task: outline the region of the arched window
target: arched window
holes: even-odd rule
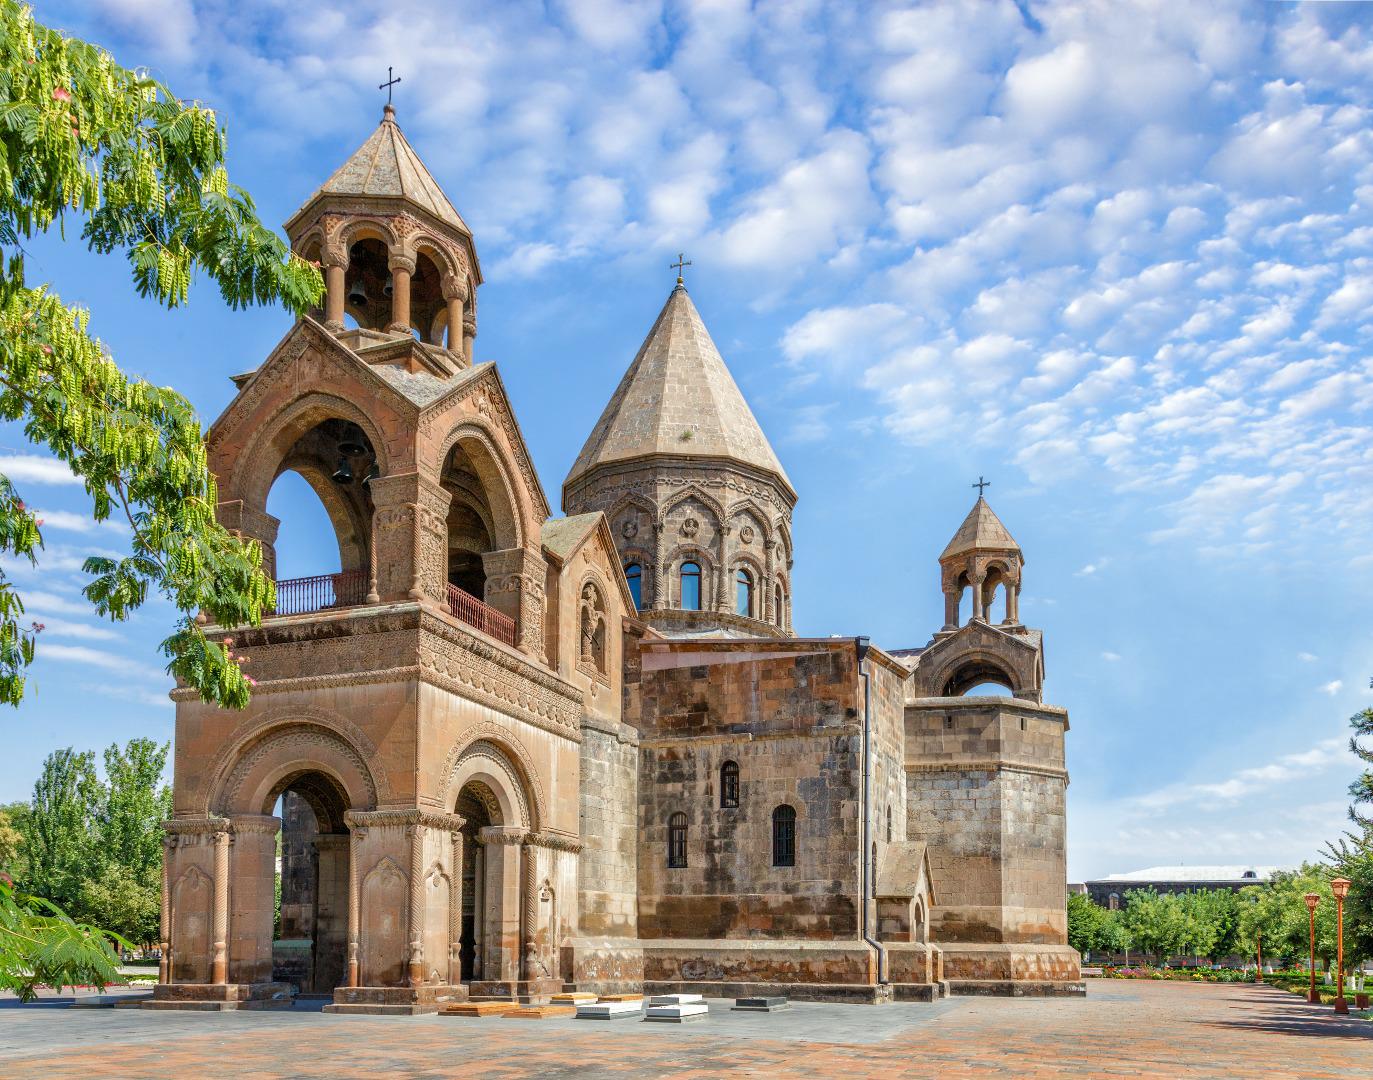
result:
[[[795,866],[795,830],[796,810],[789,805],[783,804],[775,808],[772,815],[773,847],[773,865],[780,867]]]
[[[892,808],[889,804],[886,811],[886,842],[891,844],[893,837],[893,813]]]
[[[721,765],[720,774],[720,807],[725,808],[737,808],[739,804],[739,783],[740,771],[738,763],[734,761],[727,761]]]
[[[625,568],[625,573],[628,586],[636,611],[642,610],[642,566],[636,562],[631,562]]]
[[[751,618],[754,614],[753,579],[748,570],[741,568],[736,573],[736,611],[738,615]]]
[[[674,812],[669,819],[668,828],[668,860],[667,864],[669,868],[685,868],[687,864],[686,844],[687,840],[687,818],[684,812]]]
[[[680,572],[680,591],[681,601],[680,605],[683,610],[701,611],[701,569],[698,563],[688,561],[682,564]]]

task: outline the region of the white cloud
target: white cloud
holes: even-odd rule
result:
[[[82,481],[72,473],[65,463],[57,459],[41,455],[17,454],[13,455],[0,455],[0,473],[16,483],[30,483],[50,485],[81,485]]]
[[[42,522],[42,529],[53,529],[83,533],[94,533],[104,531],[124,534],[129,529],[125,523],[112,517],[98,523],[91,515],[56,509],[33,509],[33,515]]]
[[[1118,653],[1110,651],[1104,651],[1101,653],[1101,657],[1104,661],[1111,662],[1117,662],[1123,659],[1122,655]]]
[[[1306,662],[1314,662],[1318,660],[1318,656],[1309,652],[1303,651],[1297,654],[1299,660]]]
[[[1283,755],[1268,763],[1238,770],[1223,780],[1173,783],[1127,800],[1131,806],[1144,813],[1159,813],[1178,805],[1190,803],[1232,802],[1263,796],[1264,786],[1308,778],[1313,774],[1347,762],[1348,757],[1347,742],[1343,736],[1322,739],[1306,750]]]
[[[1324,693],[1331,696],[1335,696],[1340,692],[1344,685],[1343,681],[1339,679],[1335,679],[1323,684],[1319,688],[1320,692]]]

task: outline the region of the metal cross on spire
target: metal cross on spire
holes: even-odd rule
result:
[[[680,285],[684,283],[683,278],[683,269],[688,266],[692,265],[691,261],[684,261],[684,253],[679,252],[678,261],[670,266],[678,271],[677,282]]]
[[[397,77],[393,75],[393,68],[388,65],[388,81],[379,85],[378,89],[386,89],[388,94],[388,105],[392,105],[392,87],[402,81],[401,77]]]
[[[971,486],[978,488],[979,492],[979,498],[982,498],[986,487],[991,486],[991,482],[987,481],[980,475],[979,477],[979,481]]]

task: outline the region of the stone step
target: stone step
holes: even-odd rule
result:
[[[491,1001],[471,1001],[449,1005],[441,1010],[440,1015],[447,1016],[472,1017],[478,1018],[503,1015],[522,1007],[513,1001]]]
[[[771,1012],[789,1008],[790,1003],[786,997],[778,996],[753,997],[737,998],[731,1011]]]
[[[622,994],[606,994],[598,995],[599,1002],[640,1002],[644,999],[642,993],[626,993]]]
[[[594,1002],[598,999],[598,995],[588,992],[581,992],[571,991],[551,995],[550,1001],[552,1004],[571,1005]]]
[[[525,1019],[538,1020],[565,1017],[574,1017],[577,1012],[577,1007],[566,1005],[542,1005],[538,1006],[523,1006],[503,1013],[503,1019]]]
[[[604,1001],[576,1006],[576,1018],[590,1020],[608,1020],[642,1016],[642,1000],[637,1001]]]
[[[665,1006],[702,1003],[703,999],[703,994],[676,994],[654,995],[649,1000],[650,1006]]]

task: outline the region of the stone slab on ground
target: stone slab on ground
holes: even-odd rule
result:
[[[440,1015],[449,1016],[482,1018],[481,1017],[499,1016],[520,1008],[519,1004],[511,1001],[480,1001],[457,1003],[446,1006],[441,1010]]]
[[[650,1006],[662,1006],[701,1003],[704,995],[697,994],[668,994],[652,996],[649,1001]]]
[[[624,993],[622,994],[608,994],[598,995],[599,1002],[641,1002],[643,999],[643,994],[639,993]]]
[[[507,1011],[503,1014],[503,1019],[517,1019],[536,1020],[571,1017],[575,1016],[577,1012],[577,1007],[569,1005],[537,1005],[535,1006],[521,1006],[515,1009]]]
[[[578,1005],[576,1009],[576,1018],[597,1020],[616,1019],[642,1015],[642,1000],[634,1001],[607,1001]]]
[[[742,997],[736,999],[731,1011],[771,1012],[789,1008],[790,1003],[788,998],[781,996],[759,996],[757,997]]]
[[[551,995],[550,1002],[554,1004],[577,1004],[595,1002],[600,996],[591,992],[579,991],[577,992],[563,992]]]
[[[694,1003],[656,1005],[649,1008],[644,1017],[645,1021],[672,1023],[682,1023],[707,1019],[709,1012],[708,1006],[702,1002]]]

